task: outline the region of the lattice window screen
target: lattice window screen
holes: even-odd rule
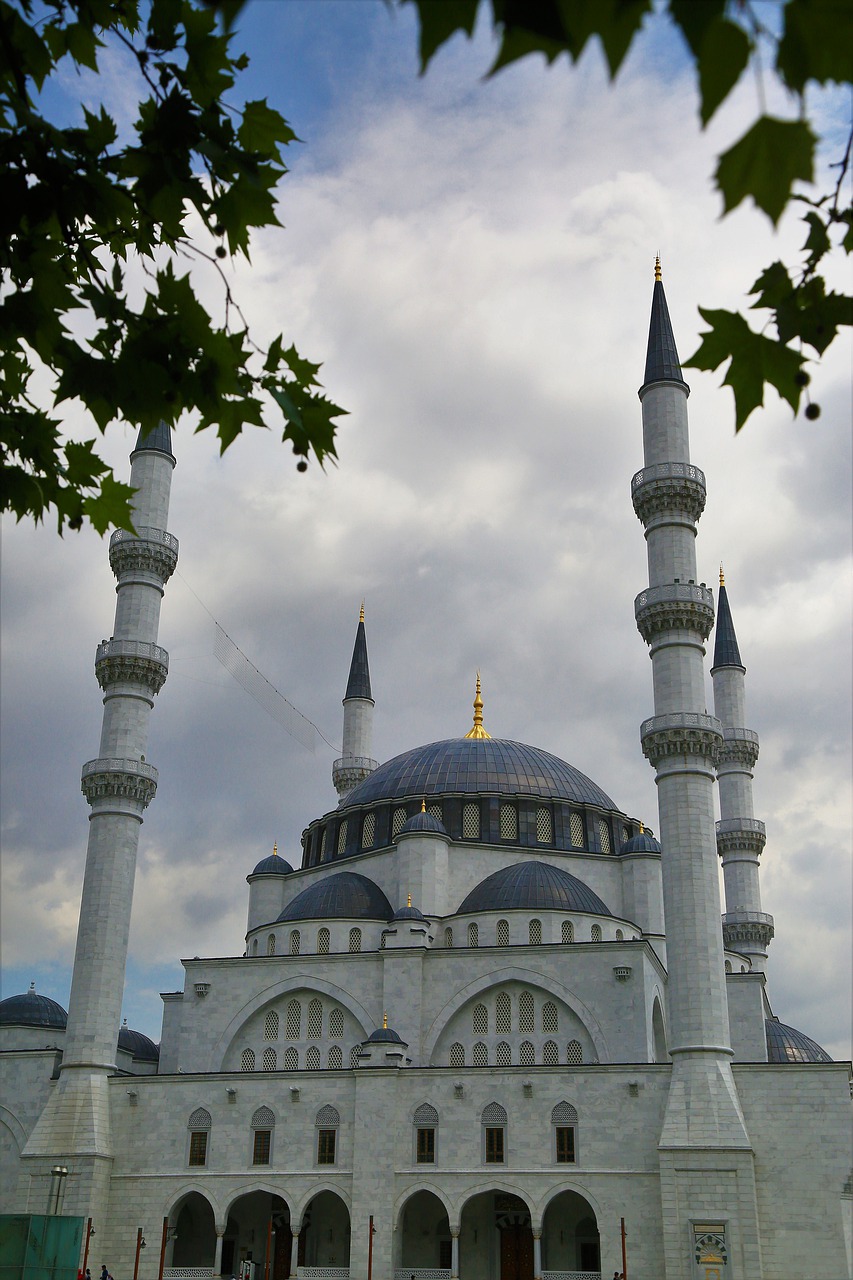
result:
[[[565,919],[562,923],[562,943],[574,943],[574,929],[573,922]]]
[[[450,926],[445,929],[445,946],[448,950],[453,948],[453,930]]]
[[[570,836],[571,842],[573,847],[584,847],[585,841],[585,834],[584,823],[582,817],[579,813],[572,812],[570,816]]]
[[[264,1071],[275,1071],[277,1066],[277,1059],[276,1050],[270,1046],[264,1049],[262,1057],[262,1067]]]
[[[300,943],[301,945],[300,933],[297,929],[290,932],[289,945],[289,951],[291,955],[300,955]]]
[[[275,1011],[271,1011],[266,1014],[264,1025],[264,1039],[269,1040],[277,1040],[279,1035],[279,1014]]]
[[[300,1001],[293,1000],[288,1003],[286,1019],[286,1030],[285,1034],[287,1039],[299,1039],[301,1036],[301,1006]]]
[[[406,821],[407,816],[405,808],[400,807],[394,810],[392,818],[392,837],[396,837],[399,833]]]
[[[572,1105],[562,1101],[554,1106],[551,1113],[551,1120],[552,1124],[576,1124],[578,1120],[578,1114],[576,1108]]]
[[[530,945],[541,945],[542,941],[542,924],[540,920],[534,918],[529,925],[529,941]]]
[[[318,954],[329,954],[330,944],[330,932],[328,928],[323,927],[318,932],[318,941],[317,946]]]
[[[374,842],[375,834],[375,814],[371,812],[365,816],[362,827],[362,834],[361,845],[362,849],[366,849],[371,848]]]
[[[255,1070],[255,1052],[250,1048],[242,1050],[240,1061],[240,1070],[244,1072],[251,1072]]]
[[[481,1003],[474,1006],[472,1018],[472,1030],[474,1034],[488,1034],[488,1012],[486,1006]]]
[[[284,1069],[290,1071],[294,1071],[298,1069],[298,1051],[293,1047],[288,1047],[285,1053],[284,1060]]]
[[[322,1002],[315,998],[310,1001],[308,1008],[307,1029],[307,1036],[310,1038],[319,1038],[322,1034]]]
[[[597,827],[600,846],[602,853],[609,854],[611,851],[611,840],[609,827],[605,819],[599,818],[597,822]]]
[[[416,1108],[413,1118],[413,1124],[415,1127],[422,1126],[436,1126],[439,1122],[439,1115],[435,1107],[428,1103],[424,1103]]]
[[[360,1045],[355,1045],[350,1052],[350,1068],[353,1069],[357,1068],[359,1064],[360,1054]]]
[[[499,1034],[508,1034],[512,1031],[511,1014],[511,1001],[510,997],[507,993],[503,992],[498,994],[496,1001],[496,1032]]]
[[[615,937],[616,941],[624,941],[624,935],[622,929],[617,929],[615,933]]]
[[[443,815],[442,806],[436,802],[428,806],[426,811],[430,816],[443,823]]]
[[[556,1034],[558,1031],[558,1015],[557,1008],[554,1002],[548,1001],[542,1007],[542,1031],[546,1034]]]
[[[478,930],[478,926],[476,922],[471,922],[468,926],[468,943],[469,947],[475,948],[479,946]]]
[[[341,822],[338,830],[337,847],[337,857],[343,856],[346,848],[348,827],[348,819]]]
[[[496,1066],[507,1066],[511,1065],[511,1050],[509,1044],[505,1042],[500,1042],[496,1048]]]
[[[320,861],[324,861],[326,850],[326,842],[327,832],[325,827],[322,831],[320,845]]]
[[[465,1051],[464,1046],[460,1043],[456,1042],[450,1047],[449,1062],[451,1067],[463,1067],[465,1064]]]
[[[480,816],[479,805],[472,803],[467,803],[463,806],[462,823],[462,839],[478,839],[480,835]]]
[[[315,1126],[319,1128],[329,1128],[338,1127],[340,1123],[340,1117],[339,1113],[335,1107],[331,1105],[325,1105],[319,1109],[316,1116]]]
[[[583,1063],[583,1057],[581,1045],[577,1040],[572,1040],[567,1047],[567,1055],[566,1060],[568,1065],[576,1065]]]
[[[502,839],[509,840],[516,840],[518,837],[518,818],[515,806],[506,803],[500,805],[500,835]]]
[[[486,1045],[481,1042],[477,1042],[473,1047],[472,1056],[472,1064],[476,1067],[488,1066],[488,1051]]]
[[[501,947],[505,947],[509,945],[509,940],[510,936],[509,929],[509,923],[505,920],[499,920],[497,924],[496,937],[497,945]]]
[[[544,844],[551,844],[553,841],[553,831],[551,811],[544,807],[538,807],[536,815],[537,837],[538,842]]]
[[[519,1032],[534,1032],[534,1002],[533,997],[530,992],[522,992],[519,998]]]
[[[557,1065],[559,1061],[559,1057],[557,1044],[553,1041],[547,1041],[544,1045],[542,1059],[544,1065]]]
[[[349,932],[349,953],[360,953],[362,948],[362,933],[361,929],[357,927],[352,927]]]
[[[206,1131],[211,1129],[211,1117],[209,1112],[204,1108],[198,1108],[190,1115],[187,1128],[193,1131]]]
[[[276,954],[276,939],[275,934],[269,934],[267,941],[267,955],[272,956]]]
[[[308,1070],[320,1070],[321,1065],[320,1052],[317,1046],[313,1045],[308,1048],[306,1056],[306,1066]]]
[[[507,1114],[505,1108],[500,1104],[496,1102],[492,1102],[484,1108],[481,1119],[484,1125],[498,1125],[507,1123]]]
[[[272,1129],[275,1125],[275,1116],[272,1110],[266,1106],[261,1106],[253,1113],[250,1126],[254,1129]]]
[[[591,928],[591,942],[602,942],[602,931],[601,926],[597,924],[593,924]]]
[[[339,1038],[343,1036],[344,1028],[344,1017],[343,1012],[340,1008],[336,1007],[331,1010],[329,1021],[329,1035],[333,1038]]]
[[[328,1053],[328,1065],[329,1069],[342,1069],[342,1050],[340,1046],[331,1046]]]
[[[519,1055],[519,1061],[520,1065],[525,1066],[535,1065],[535,1057],[534,1046],[528,1041],[523,1041],[520,1046]]]

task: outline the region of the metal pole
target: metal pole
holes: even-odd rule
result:
[[[90,1238],[92,1234],[92,1219],[90,1216],[87,1221],[85,1244],[84,1254],[82,1268],[83,1276],[85,1277],[87,1267],[90,1243]]]
[[[137,1231],[137,1236],[135,1258],[133,1276],[133,1280],[137,1280],[140,1254],[143,1242],[143,1230],[140,1226]]]
[[[372,1267],[373,1245],[373,1237],[375,1233],[374,1222],[374,1216],[371,1214],[369,1218],[369,1235],[368,1258],[367,1280],[372,1280]]]
[[[626,1241],[625,1220],[623,1216],[620,1220],[622,1259],[622,1280],[627,1280],[627,1264]]]
[[[167,1244],[169,1219],[167,1214],[163,1221],[160,1256],[157,1280],[163,1280],[166,1248]]]
[[[273,1224],[271,1215],[268,1221],[265,1264],[264,1271],[264,1280],[269,1280],[271,1253],[272,1228]]]

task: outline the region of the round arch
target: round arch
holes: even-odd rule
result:
[[[601,1269],[601,1251],[599,1227],[600,1214],[585,1190],[564,1185],[556,1189],[548,1200],[542,1216],[541,1231],[542,1266],[545,1271],[589,1272],[598,1273]]]
[[[422,1181],[415,1185],[410,1186],[400,1193],[395,1203],[393,1215],[395,1230],[400,1227],[406,1204],[412,1197],[423,1191],[431,1193],[444,1207],[450,1221],[454,1212],[450,1199],[444,1190],[432,1182]]]
[[[294,1222],[302,1222],[307,1209],[315,1198],[323,1192],[329,1192],[342,1201],[350,1216],[352,1209],[350,1193],[343,1187],[330,1181],[322,1181],[311,1185],[296,1202],[296,1208],[292,1213]]]
[[[161,1217],[167,1217],[171,1220],[183,1206],[183,1202],[190,1194],[196,1194],[206,1201],[210,1207],[215,1222],[221,1222],[223,1218],[218,1202],[212,1195],[208,1186],[196,1181],[184,1182],[178,1189],[171,1188],[161,1203],[162,1211]]]
[[[666,1024],[663,999],[659,990],[656,986],[653,995],[650,1023],[650,1042],[654,1055],[653,1060],[658,1063],[665,1063],[671,1061],[667,1045],[667,1040]]]
[[[450,1212],[446,1197],[430,1186],[424,1184],[409,1188],[394,1218],[395,1223],[393,1245],[395,1270],[401,1270],[405,1273],[446,1269],[451,1264],[452,1239],[450,1223]]]
[[[306,1266],[313,1268],[348,1268],[350,1261],[351,1227],[351,1208],[349,1196],[345,1196],[337,1186],[312,1187],[303,1205],[300,1217],[300,1240]]]
[[[223,1220],[230,1215],[239,1201],[247,1196],[258,1192],[267,1194],[283,1201],[292,1219],[293,1216],[293,1207],[289,1195],[284,1192],[280,1186],[275,1185],[269,1180],[260,1180],[249,1186],[235,1188],[225,1206]]]
[[[168,1265],[178,1268],[185,1267],[214,1267],[217,1244],[216,1226],[218,1221],[215,1208],[208,1196],[202,1190],[192,1189],[187,1191],[176,1200],[169,1216],[171,1231],[171,1254]]]
[[[460,1228],[463,1212],[472,1200],[481,1195],[496,1192],[502,1193],[516,1197],[524,1202],[531,1216],[531,1222],[534,1221],[535,1208],[526,1189],[504,1178],[494,1177],[485,1179],[480,1183],[466,1189],[458,1206],[455,1225]]]
[[[256,1013],[274,1000],[297,991],[315,992],[327,996],[346,1008],[359,1025],[365,1038],[369,1033],[368,1028],[372,1028],[371,1016],[360,1002],[338,985],[303,974],[282,980],[268,987],[243,1005],[227,1025],[214,1046],[213,1055],[218,1061],[223,1062],[244,1024]]]

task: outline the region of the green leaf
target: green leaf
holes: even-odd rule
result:
[[[700,59],[703,42],[710,26],[725,16],[726,0],[669,0],[669,14],[681,31],[696,61]]]
[[[527,0],[492,0],[495,20],[504,29],[501,47],[489,74],[533,52],[543,53],[549,63],[565,51],[573,62],[580,57],[589,39],[596,35],[600,40],[607,60],[611,78],[615,77],[645,16],[652,8],[651,0],[540,0],[534,4]]]
[[[116,481],[110,472],[103,476],[98,493],[84,498],[82,504],[82,510],[98,533],[102,534],[111,527],[133,528],[131,501],[136,490],[130,485]]]
[[[809,81],[849,83],[851,75],[851,50],[853,46],[853,7],[848,0],[789,0],[782,8],[784,30],[777,48],[776,68],[784,83],[792,90],[802,93]]]
[[[774,309],[782,303],[789,297],[793,290],[793,285],[788,271],[782,263],[778,261],[767,267],[749,291],[750,296],[758,295],[758,300],[752,305],[753,309],[770,308]]]
[[[241,124],[237,132],[239,142],[246,151],[260,152],[271,157],[278,157],[278,144],[285,145],[297,140],[295,133],[280,113],[268,107],[265,99],[245,103]]]
[[[763,405],[764,387],[768,382],[789,403],[796,414],[802,392],[797,377],[805,363],[804,357],[783,343],[754,332],[739,313],[699,308],[703,320],[712,327],[709,331],[700,335],[702,340],[696,352],[685,362],[686,366],[706,370],[714,370],[726,360],[731,361],[722,383],[732,387],[735,396],[736,430],[739,431],[755,408]]]
[[[703,126],[707,125],[716,110],[733,89],[747,65],[752,51],[752,43],[744,30],[734,23],[722,19],[710,24],[704,37],[697,61],[701,99],[700,113]]]
[[[716,173],[716,183],[724,198],[724,210],[727,214],[749,195],[776,225],[791,196],[793,184],[796,180],[813,181],[813,158],[816,138],[806,121],[785,121],[763,115],[735,145],[720,157]]]
[[[414,4],[418,12],[420,33],[419,40],[419,49],[421,73],[425,72],[430,61],[438,49],[458,31],[464,31],[469,38],[473,33],[480,0],[402,0],[402,3]]]
[[[817,213],[812,211],[806,214],[803,220],[809,225],[809,233],[802,249],[808,254],[814,266],[825,254],[831,250],[831,243],[827,225]]]

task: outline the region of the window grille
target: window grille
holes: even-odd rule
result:
[[[317,950],[319,954],[329,954],[330,946],[330,932],[328,928],[322,927],[318,932]]]
[[[279,1014],[275,1011],[271,1011],[266,1014],[264,1025],[264,1040],[277,1040],[279,1035]]]
[[[597,821],[597,827],[601,852],[607,854],[611,853],[611,840],[609,827],[607,823],[604,819],[600,818]]]
[[[315,998],[310,1001],[308,1008],[307,1027],[307,1034],[308,1038],[318,1038],[322,1036],[322,1002]]]
[[[566,1058],[567,1064],[572,1065],[582,1064],[583,1060],[583,1056],[580,1043],[576,1040],[572,1040],[567,1047],[567,1054]]]
[[[500,833],[501,839],[508,840],[517,840],[518,836],[518,818],[515,806],[511,804],[505,803],[500,805],[499,817],[500,823]]]
[[[479,944],[478,935],[478,926],[476,922],[471,922],[468,926],[468,945],[472,948],[477,948]]]
[[[499,1034],[508,1034],[512,1031],[511,1014],[511,1001],[510,997],[506,992],[498,993],[496,1001],[496,1032]]]
[[[500,1104],[496,1102],[492,1102],[485,1107],[482,1113],[482,1122],[484,1125],[493,1124],[507,1124],[507,1114],[505,1108]]]
[[[541,945],[542,941],[542,924],[540,920],[536,919],[530,921],[529,926],[529,941],[530,945]]]
[[[315,1126],[318,1128],[337,1128],[340,1123],[340,1116],[338,1111],[334,1106],[327,1104],[318,1110],[315,1120]]]
[[[505,1163],[505,1127],[507,1122],[506,1111],[500,1104],[493,1102],[485,1107],[482,1114],[482,1121],[484,1128],[484,1157],[486,1163]]]
[[[437,1126],[439,1122],[439,1115],[435,1107],[427,1103],[423,1103],[415,1110],[413,1118],[413,1123],[416,1127],[425,1125],[432,1126]]]
[[[542,1058],[543,1064],[551,1066],[559,1064],[559,1056],[557,1044],[553,1041],[547,1041],[544,1045]]]
[[[497,921],[496,936],[496,942],[499,947],[505,947],[509,945],[510,934],[508,921],[504,920]]]
[[[597,924],[593,924],[591,928],[591,941],[595,943],[602,941],[602,931],[601,926]]]
[[[265,1071],[275,1071],[277,1067],[277,1059],[276,1050],[270,1046],[264,1049],[262,1057],[262,1069]]]
[[[426,811],[430,816],[443,823],[443,813],[441,804],[433,803],[428,806]]]
[[[343,1012],[338,1006],[332,1009],[329,1018],[329,1034],[331,1038],[339,1038],[343,1036],[344,1028],[344,1017]]]
[[[269,934],[267,941],[267,956],[273,956],[276,954],[276,939],[275,934]]]
[[[200,1131],[203,1130],[210,1130],[211,1126],[211,1117],[209,1112],[204,1108],[197,1108],[190,1116],[188,1122],[188,1129]]]
[[[275,1115],[271,1108],[267,1106],[261,1106],[253,1113],[250,1126],[254,1129],[272,1129],[275,1125]]]
[[[285,1052],[284,1061],[284,1069],[290,1071],[294,1071],[298,1069],[298,1052],[296,1048],[292,1047],[288,1047]]]
[[[556,1034],[558,1030],[558,1016],[556,1004],[551,1001],[547,1001],[542,1007],[542,1032],[546,1034]]]
[[[290,932],[289,945],[289,950],[291,955],[300,955],[300,933],[297,929]]]
[[[564,920],[562,923],[562,942],[565,944],[574,942],[574,929],[573,922],[569,920]]]
[[[301,1003],[297,1000],[291,1000],[287,1006],[286,1023],[286,1039],[296,1040],[301,1038]]]
[[[341,1069],[343,1060],[342,1055],[342,1050],[340,1046],[333,1045],[329,1048],[328,1057],[328,1067],[330,1070]]]
[[[319,1049],[315,1044],[308,1048],[306,1056],[306,1068],[313,1071],[320,1070],[321,1064],[320,1053]]]
[[[462,839],[479,839],[480,833],[480,816],[479,805],[475,803],[467,803],[463,805],[462,824]]]
[[[380,950],[385,950],[387,947],[387,941],[388,931],[383,931],[380,937]]]
[[[535,1054],[533,1045],[528,1041],[523,1041],[520,1046],[519,1055],[519,1063],[523,1066],[530,1066],[535,1065]]]
[[[445,930],[445,948],[452,949],[453,945],[453,931],[452,927],[447,927]]]
[[[623,824],[622,829],[622,843],[626,842],[631,836],[631,832],[628,826]]]
[[[397,836],[401,830],[407,819],[406,809],[401,807],[394,810],[392,818],[392,838]]]
[[[208,1137],[207,1131],[190,1132],[190,1137],[188,1159],[189,1166],[194,1167],[206,1166],[207,1141]]]
[[[496,1066],[507,1066],[511,1065],[511,1052],[509,1044],[505,1042],[500,1042],[496,1048]]]
[[[340,824],[338,829],[337,846],[337,856],[342,857],[346,849],[348,826],[348,820],[344,819]]]
[[[259,1165],[269,1165],[270,1161],[271,1147],[271,1132],[268,1130],[259,1129],[254,1131],[253,1136],[253,1147],[252,1164],[256,1166]]]
[[[457,1042],[451,1045],[449,1057],[449,1063],[451,1067],[463,1067],[465,1064],[465,1051],[464,1046]]]
[[[519,998],[519,1032],[534,1032],[534,1002],[533,997],[530,992],[522,992]]]
[[[240,1061],[240,1070],[243,1072],[251,1072],[255,1070],[255,1052],[250,1048],[242,1050]]]
[[[320,846],[320,853],[319,857],[321,862],[325,859],[326,847],[326,839],[327,833],[326,828],[323,828],[321,835]]]
[[[578,1120],[578,1114],[576,1108],[564,1101],[557,1104],[552,1110],[551,1119],[552,1124],[576,1124]]]
[[[350,1052],[350,1068],[354,1069],[358,1067],[360,1058],[360,1045],[354,1045]]]
[[[368,849],[373,846],[375,837],[375,814],[371,812],[365,816],[362,827],[362,834],[361,845],[362,849]]]
[[[617,929],[615,935],[615,940],[619,942],[624,941],[624,935],[622,929]]]
[[[488,1034],[488,1012],[486,1006],[481,1003],[474,1006],[472,1018],[472,1030],[474,1034]]]
[[[362,944],[362,933],[361,929],[357,927],[352,927],[349,932],[349,953],[360,953]]]
[[[552,818],[550,810],[541,806],[537,808],[536,817],[537,841],[541,844],[551,844],[553,841],[553,829]]]
[[[569,825],[571,843],[573,847],[584,847],[585,843],[585,835],[583,817],[578,813],[572,812],[570,816]]]
[[[478,1042],[473,1046],[472,1057],[472,1064],[476,1067],[488,1066],[488,1051],[486,1046],[483,1042]]]

